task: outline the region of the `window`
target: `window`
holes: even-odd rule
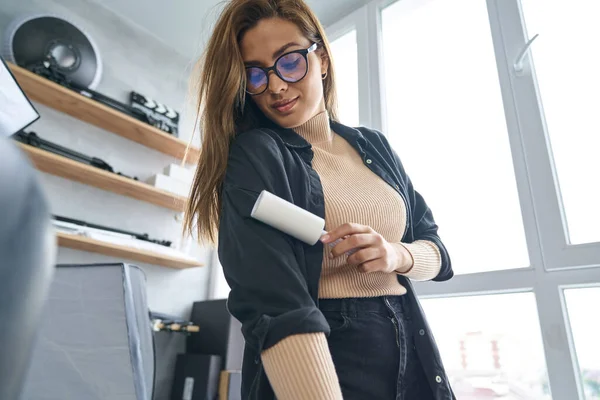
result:
[[[225,278],[222,267],[217,261],[214,265],[214,269],[213,273],[215,274],[213,278],[215,281],[213,288],[213,293],[211,293],[211,299],[219,299],[228,298],[230,292],[230,288]]]
[[[504,0],[500,1],[444,0],[378,0],[364,8],[365,32],[358,31],[360,60],[366,54],[378,60],[377,69],[359,70],[359,83],[369,79],[369,72],[382,70],[382,79],[370,79],[369,98],[373,122],[382,115],[384,132],[397,151],[416,187],[430,204],[458,276],[447,282],[415,282],[458,398],[462,400],[493,398],[600,400],[600,328],[592,312],[600,297],[600,192],[596,184],[600,169],[600,120],[597,116],[600,108],[600,60],[598,56],[600,5],[592,1]],[[529,54],[525,44],[536,34],[540,34]],[[524,54],[522,71],[515,67],[519,54]],[[569,326],[574,344],[569,341]]]
[[[336,77],[338,99],[339,119],[343,124],[351,126],[359,126],[359,108],[358,85],[358,58],[357,51],[356,30],[353,30],[330,42],[333,55]]]
[[[600,287],[590,287],[592,288],[569,289],[564,291],[569,320],[576,351],[583,388],[586,400],[600,400],[600,322],[597,316],[597,305],[600,304]]]
[[[440,234],[451,254],[456,274],[528,267],[529,262],[500,89],[485,1],[459,0],[401,0],[382,10],[382,41],[386,99],[387,136],[400,157],[417,190],[425,197],[440,227]]]
[[[449,377],[451,386],[459,400],[479,400],[492,399],[515,400],[537,400],[550,399],[541,335],[534,295],[530,293],[477,296],[423,300],[422,304],[441,352],[443,362]]]
[[[522,0],[523,11],[529,36],[540,35],[532,46],[537,81],[543,107],[546,126],[552,149],[569,235],[570,243],[576,244],[600,241],[600,190],[596,183],[600,178],[600,116],[600,73],[600,58],[596,50],[600,45],[600,2],[584,0],[572,0],[568,2],[540,0]]]

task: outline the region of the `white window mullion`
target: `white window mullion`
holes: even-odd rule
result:
[[[362,54],[362,46],[365,40],[366,32],[364,12],[364,7],[355,11],[325,29],[329,41],[332,47],[333,56],[336,70],[338,97],[338,106],[340,114],[341,122],[350,125],[364,125],[368,126],[369,104],[365,99],[366,97],[365,90],[369,88],[364,86],[364,82],[365,68]],[[343,94],[346,85],[356,85],[357,93],[351,93],[358,98],[353,99],[353,105],[352,110],[357,105],[358,119],[354,113],[355,111],[343,110],[344,102],[348,100],[343,98]],[[347,48],[337,50],[338,51],[350,51],[348,54],[341,53],[336,56],[336,43],[337,40],[346,41],[345,35],[351,34],[354,30],[355,41],[353,49]],[[357,75],[356,77],[352,74],[343,74],[350,68],[356,68]],[[356,59],[350,60],[350,55],[356,52]],[[348,76],[352,76],[352,79],[357,79],[357,81],[348,82]],[[344,122],[343,118],[344,114],[351,119]],[[353,62],[355,65],[345,65],[349,62]],[[345,46],[350,45],[347,41]]]
[[[448,281],[442,282],[427,281],[423,282],[413,282],[416,291],[420,298],[462,296],[484,294],[513,292],[532,291],[535,284],[535,273],[532,268],[524,269],[496,271],[468,274],[462,275],[457,275]]]
[[[382,52],[381,29],[381,2],[376,1],[372,1],[364,7],[365,11],[366,34],[365,36],[367,40],[363,43],[362,54],[365,64],[365,73],[361,76],[363,84],[367,86],[367,91],[368,95],[363,99],[369,103],[369,113],[370,127],[383,132],[387,135],[387,128],[384,109],[385,87],[383,83],[383,69]],[[359,57],[361,55],[359,47]]]
[[[382,107],[383,95],[382,91],[383,87],[381,83],[382,74],[381,69],[382,63],[379,62],[381,49],[379,16],[380,10],[379,2],[371,2],[348,15],[326,29],[327,35],[330,42],[334,41],[350,31],[355,30],[358,58],[358,73],[359,117],[360,125],[383,131],[384,127]],[[338,81],[338,85],[344,85],[343,81]],[[337,70],[344,67],[337,65]]]
[[[369,76],[372,63],[370,59],[370,47],[372,44],[372,39],[369,33],[369,16],[367,10],[367,6],[362,6],[356,13],[357,48],[358,54],[359,97],[359,113],[360,125],[369,127],[373,127],[373,120],[372,118],[374,105],[370,102],[373,95],[372,92],[378,89],[375,87],[371,87]]]
[[[507,42],[504,37],[503,31],[522,31],[522,26],[520,20],[508,17],[499,6],[505,5],[505,1],[488,0],[487,5],[498,72],[499,81],[501,89],[505,115],[519,197],[530,262],[533,269],[544,269],[544,261],[538,228],[538,223],[531,185],[531,180],[523,141],[522,132],[519,125],[517,105],[511,80],[511,57]]]
[[[518,0],[505,1],[489,0],[488,4],[493,6],[497,11],[504,47],[504,64],[502,68],[506,70],[509,81],[507,87],[510,87],[511,101],[514,105],[516,111],[515,115],[524,154],[527,160],[527,172],[529,176],[529,189],[532,194],[536,218],[537,229],[544,252],[544,259],[548,269],[556,262],[554,248],[564,248],[566,240],[558,191],[556,189],[550,150],[543,124],[542,112],[536,90],[529,54],[524,57],[524,70],[518,77],[514,70],[514,64],[528,39],[524,27]]]
[[[423,282],[412,282],[419,297],[447,297],[480,294],[527,291],[536,290],[536,282],[544,282],[556,286],[596,286],[600,281],[600,268],[591,268],[571,270],[541,271],[529,268],[525,269],[495,271],[453,276],[451,280],[440,282],[429,281]]]
[[[576,361],[574,348],[564,308],[564,299],[560,287],[541,278],[537,284],[535,290],[539,321],[542,328],[542,335],[548,375],[553,400],[559,400],[584,399],[580,384],[579,371]]]

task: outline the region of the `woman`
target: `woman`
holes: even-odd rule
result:
[[[335,74],[329,45],[318,19],[301,0],[234,0],[227,3],[215,27],[204,56],[199,83],[199,110],[203,139],[201,155],[187,211],[185,228],[189,231],[195,224],[200,237],[214,240],[218,228],[218,254],[231,291],[228,301],[229,312],[241,322],[246,343],[242,374],[242,399],[249,399],[391,399],[448,399],[453,398],[439,355],[408,278],[443,281],[453,277],[449,257],[438,235],[432,214],[407,177],[400,162],[381,133],[365,128],[349,128],[336,121]],[[325,219],[328,232],[317,245],[309,246],[249,217],[260,191],[267,190]]]

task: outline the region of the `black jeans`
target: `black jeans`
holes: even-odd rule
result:
[[[412,324],[404,296],[385,296],[372,298],[328,299],[319,299],[319,306],[331,327],[331,333],[328,339],[329,346],[341,386],[344,400],[431,400],[433,396],[414,345]]]

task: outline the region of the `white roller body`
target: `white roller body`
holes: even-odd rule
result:
[[[262,191],[258,198],[252,211],[251,216],[256,219],[296,238],[310,245],[315,245],[324,232],[325,221],[321,218],[279,197],[267,191]]]

